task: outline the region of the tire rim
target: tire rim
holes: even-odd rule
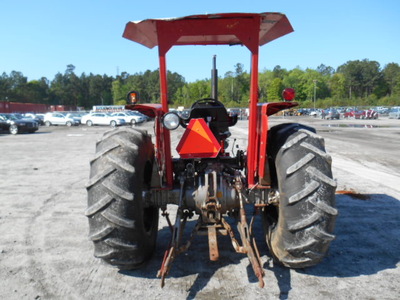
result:
[[[15,125],[11,125],[10,128],[10,133],[15,135],[16,134],[18,133],[18,127]]]

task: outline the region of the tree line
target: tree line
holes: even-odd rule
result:
[[[356,106],[400,106],[400,67],[398,63],[389,63],[382,68],[378,62],[365,59],[349,61],[335,69],[322,64],[315,69],[308,68],[304,70],[299,67],[289,70],[282,68],[278,65],[271,70],[264,70],[259,73],[259,94],[260,102],[273,102],[282,100],[281,94],[284,87],[293,87],[296,91],[296,99],[302,107]],[[52,81],[44,77],[38,80],[29,81],[21,72],[13,71],[7,75],[4,71],[0,77],[0,101],[6,101],[30,103],[39,103],[51,105],[70,105],[82,107],[89,109],[94,105],[125,105],[126,94],[131,90],[139,91],[142,102],[151,102],[156,103],[160,101],[159,77],[159,70],[149,70],[132,74],[123,72],[115,77],[104,75],[87,74],[83,73],[79,76],[74,73],[75,68],[72,64],[67,66],[64,73],[57,73]],[[218,78],[218,98],[228,107],[248,107],[250,74],[245,71],[241,63],[237,63],[233,69]],[[189,107],[194,101],[211,95],[211,86],[210,79],[198,80],[194,82],[186,82],[184,77],[177,73],[168,71],[169,97],[171,105],[175,107],[180,106]]]

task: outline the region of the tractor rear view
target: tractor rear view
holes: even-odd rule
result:
[[[162,286],[176,256],[188,249],[197,234],[208,234],[210,260],[219,260],[218,235],[227,235],[231,238],[234,251],[247,255],[261,287],[264,286],[262,263],[253,233],[254,217],[248,220],[245,207],[253,207],[253,216],[262,215],[266,242],[275,261],[292,268],[301,268],[315,265],[323,259],[332,240],[336,215],[335,200],[336,182],[332,179],[331,157],[326,153],[323,140],[312,128],[296,123],[282,124],[269,128],[268,117],[280,111],[297,106],[293,100],[296,93],[291,89],[284,89],[283,96],[286,101],[270,103],[258,103],[258,53],[260,46],[294,31],[285,15],[278,13],[226,13],[220,14],[190,16],[176,19],[153,19],[127,23],[123,37],[151,48],[158,46],[160,69],[161,104],[139,104],[138,92],[129,92],[127,109],[137,110],[154,119],[155,145],[147,131],[130,128],[118,128],[106,133],[96,145],[96,154],[91,164],[86,215],[89,219],[90,238],[93,242],[95,256],[120,269],[139,269],[154,253],[157,237],[159,213],[167,219],[171,232],[171,240],[158,273]],[[168,111],[166,54],[174,45],[244,45],[251,51],[251,73],[247,148],[230,155],[226,148],[231,134],[229,128],[236,125],[237,116],[229,114],[218,98],[216,68],[213,69],[213,92],[210,98],[195,99],[186,117]],[[170,131],[184,126],[185,131],[176,149],[180,157],[172,157]],[[181,240],[186,222],[192,218],[198,220],[188,241]],[[171,203],[178,206],[175,220],[170,220],[167,208]],[[228,218],[237,222],[237,231],[227,222]]]

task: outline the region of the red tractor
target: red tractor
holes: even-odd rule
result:
[[[160,69],[161,104],[140,104],[137,92],[129,92],[127,109],[137,110],[154,119],[155,145],[146,131],[130,128],[118,128],[106,133],[96,146],[96,154],[91,164],[86,215],[89,219],[90,237],[94,244],[94,256],[121,269],[133,269],[141,267],[154,254],[160,209],[167,219],[172,235],[158,274],[162,286],[176,256],[188,249],[194,236],[201,233],[208,235],[210,260],[219,258],[217,235],[229,235],[236,252],[247,254],[262,288],[264,272],[252,229],[254,218],[248,223],[245,208],[254,208],[254,215],[261,214],[265,231],[265,240],[274,259],[287,267],[300,268],[314,265],[323,259],[334,236],[333,232],[337,211],[334,207],[336,182],[332,179],[331,158],[325,151],[324,141],[312,128],[296,123],[282,124],[269,128],[268,116],[297,105],[293,100],[295,94],[293,89],[284,89],[283,96],[286,102],[258,103],[258,55],[260,46],[293,31],[286,16],[279,13],[224,13],[222,14],[196,15],[173,19],[152,19],[127,23],[123,36],[150,48],[158,46]],[[251,75],[248,126],[248,146],[232,156],[225,151],[230,127],[236,124],[237,116],[228,114],[227,110],[218,99],[216,83],[210,98],[195,100],[185,117],[169,111],[167,82],[166,53],[174,45],[244,45],[251,51]],[[185,131],[177,147],[178,157],[171,157],[170,131],[183,126]],[[188,241],[182,242],[182,235],[187,219],[198,219]],[[171,204],[178,205],[174,224],[169,218],[167,208]],[[237,224],[237,235],[226,220],[234,220]],[[214,67],[213,83],[217,81],[217,75]]]

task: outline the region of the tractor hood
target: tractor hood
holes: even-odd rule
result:
[[[148,19],[141,21],[127,23],[123,37],[141,44],[149,48],[165,45],[168,49],[174,45],[244,45],[251,50],[256,46],[260,46],[289,33],[293,31],[293,28],[285,15],[280,13],[222,13],[220,14],[194,15],[180,18],[166,19]]]

